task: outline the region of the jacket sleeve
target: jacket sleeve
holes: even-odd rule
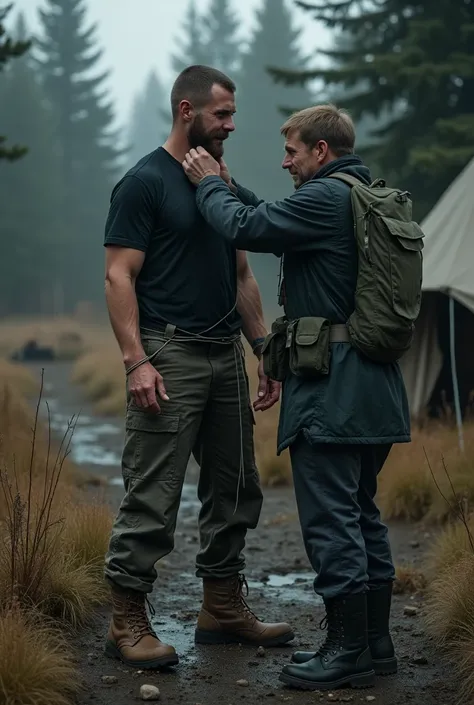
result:
[[[283,200],[269,203],[263,202],[256,206],[243,205],[240,200],[219,177],[210,176],[203,179],[197,190],[197,205],[205,220],[218,232],[238,249],[254,252],[281,254],[286,251],[297,251],[314,250],[326,246],[328,240],[340,231],[341,218],[337,200],[329,186],[322,181],[312,180],[302,186],[289,197]]]
[[[256,207],[263,201],[256,196],[253,192],[240,185],[240,184],[233,179],[232,178],[232,182],[236,189],[236,194],[240,201],[245,205]]]

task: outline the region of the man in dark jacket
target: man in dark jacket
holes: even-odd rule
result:
[[[410,442],[410,426],[406,392],[398,363],[379,365],[364,357],[340,333],[332,338],[329,374],[310,379],[289,373],[284,383],[278,437],[278,453],[289,446],[297,502],[306,551],[316,574],[314,589],[325,600],[328,630],[324,645],[315,652],[296,652],[280,676],[282,681],[297,687],[321,689],[347,685],[360,686],[372,685],[375,673],[395,673],[397,662],[388,628],[394,570],[386,526],[382,523],[375,499],[378,475],[394,443]],[[348,113],[330,105],[306,109],[292,116],[281,129],[286,141],[283,168],[288,169],[295,183],[295,193],[282,201],[266,204],[230,179],[221,178],[219,166],[204,149],[190,150],[182,164],[190,180],[197,186],[197,202],[200,212],[213,228],[239,249],[284,255],[282,297],[286,317],[291,320],[303,317],[325,317],[333,324],[345,324],[354,309],[358,263],[350,190],[344,182],[328,177],[337,171],[352,175],[369,185],[371,181],[369,170],[354,153],[355,132]]]

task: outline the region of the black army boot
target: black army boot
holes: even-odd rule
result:
[[[367,627],[367,605],[365,592],[344,598],[337,598],[326,602],[327,635],[324,643],[310,660],[300,664],[291,663],[283,668],[280,679],[283,683],[298,688],[309,690],[324,690],[342,687],[364,688],[372,686],[375,681],[375,674],[368,642]]]
[[[397,660],[389,630],[392,589],[393,582],[387,582],[367,592],[367,609],[368,639],[372,657],[373,665],[376,675],[390,675],[397,672]],[[292,663],[301,664],[307,662],[317,654],[313,651],[298,651],[293,654],[291,659]]]
[[[374,669],[377,675],[389,675],[397,672],[397,659],[395,655],[394,647],[389,630],[392,591],[393,583],[389,582],[380,585],[379,587],[370,590],[367,594],[368,618],[368,639],[374,665]]]

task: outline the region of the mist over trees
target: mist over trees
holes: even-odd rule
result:
[[[291,195],[292,181],[282,169],[283,142],[279,129],[288,112],[331,99],[352,112],[358,131],[357,149],[376,175],[413,192],[416,218],[421,219],[474,154],[474,2],[381,0],[373,11],[352,0],[307,3],[290,0],[262,0],[256,5],[250,34],[244,30],[237,0],[189,0],[181,25],[171,30],[175,39],[168,66],[145,70],[143,84],[136,86],[127,123],[117,126],[104,51],[89,17],[87,0],[37,0],[39,30],[34,38],[19,13],[0,8],[0,136],[0,236],[3,250],[0,260],[0,314],[70,313],[85,300],[104,310],[103,277],[104,265],[103,232],[112,186],[131,165],[164,142],[171,126],[169,96],[172,80],[187,64],[210,64],[230,75],[237,83],[236,131],[227,142],[225,157],[235,178],[268,201]],[[260,285],[267,311],[276,311],[278,260],[251,254],[251,262]],[[303,7],[306,26],[317,20],[332,32],[333,43],[321,65],[316,26],[313,43],[303,42],[294,14],[295,5]]]
[[[412,2],[405,0],[382,0],[370,9],[366,9],[356,0],[328,0],[323,3],[297,3],[308,11],[308,15],[345,36],[345,46],[336,46],[325,54],[333,61],[330,68],[297,72],[287,63],[286,70],[273,73],[287,85],[305,85],[307,80],[321,78],[329,89],[336,89],[341,101],[357,121],[363,119],[372,121],[372,129],[365,137],[367,145],[363,151],[368,159],[387,180],[411,191],[414,197],[415,216],[420,219],[431,209],[441,195],[474,154],[474,2],[452,3],[448,0]],[[280,60],[278,67],[285,67]]]

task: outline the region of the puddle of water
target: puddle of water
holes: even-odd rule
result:
[[[263,581],[248,579],[247,582],[250,589],[258,590],[282,602],[299,602],[317,605],[323,604],[322,598],[315,593],[313,589],[314,573],[290,573],[286,575],[274,574],[268,575],[268,580]],[[188,581],[194,577],[189,573],[184,572],[180,574],[180,579]]]
[[[94,465],[106,467],[119,466],[121,461],[120,454],[107,448],[107,437],[114,437],[114,447],[116,436],[122,433],[121,425],[108,422],[97,423],[97,419],[90,415],[84,414],[74,415],[75,428],[71,438],[70,448],[72,460],[78,465]],[[65,434],[73,415],[65,413],[61,406],[60,400],[48,394],[46,398],[51,416],[51,429],[61,437]],[[50,383],[44,387],[48,393],[54,392],[54,387]],[[47,417],[47,406],[42,404],[42,414]],[[114,485],[120,479],[120,484],[124,484],[120,478],[114,478]]]
[[[312,584],[314,580],[314,574],[310,573],[289,573],[285,575],[270,574],[264,584],[270,587],[281,587],[299,584]]]
[[[74,462],[78,465],[97,465],[110,467],[120,465],[121,459],[119,455],[111,451],[107,451],[100,447],[92,445],[82,445],[71,443],[71,456]]]

